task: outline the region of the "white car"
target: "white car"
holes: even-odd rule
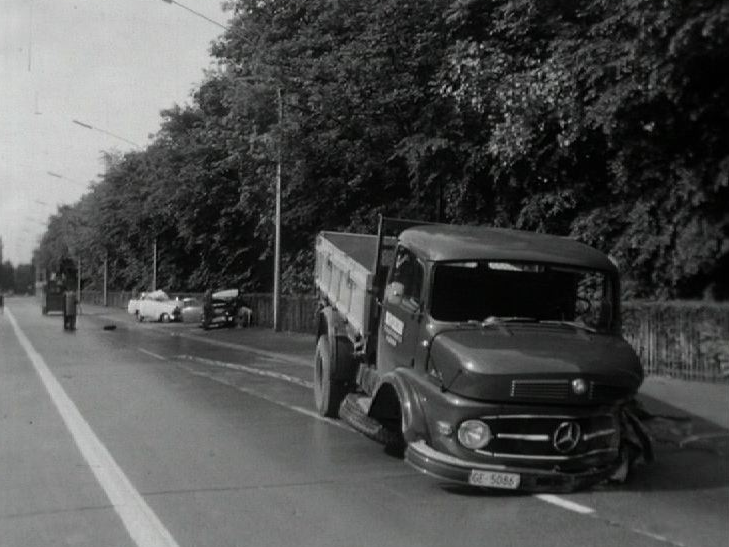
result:
[[[181,317],[182,302],[178,299],[171,299],[164,291],[158,290],[148,293],[143,293],[139,300],[136,301],[136,316],[139,321],[149,320],[162,322],[179,321]],[[135,306],[134,301],[130,301],[128,308],[129,313],[135,313]]]
[[[139,305],[140,301],[144,299],[147,293],[141,292],[138,298],[133,298],[129,300],[127,308],[128,313],[133,315],[137,315],[139,311]]]

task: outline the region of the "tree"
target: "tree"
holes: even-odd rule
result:
[[[651,2],[647,0],[500,1],[406,0],[235,0],[231,26],[211,49],[219,67],[208,73],[187,106],[163,110],[161,128],[148,149],[114,158],[101,181],[76,205],[58,211],[43,241],[41,255],[51,267],[83,250],[96,267],[108,256],[112,281],[119,288],[147,288],[151,280],[151,248],[157,241],[161,285],[174,290],[198,290],[211,286],[236,286],[250,290],[271,290],[274,184],[279,152],[283,163],[283,290],[311,291],[314,237],[321,229],[373,231],[377,214],[538,230],[575,237],[615,256],[626,274],[625,297],[698,297],[707,292],[729,294],[729,110],[729,74],[720,68],[729,65],[729,4],[715,0]],[[279,91],[284,115],[279,118]]]

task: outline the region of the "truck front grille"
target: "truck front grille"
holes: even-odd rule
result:
[[[566,462],[607,453],[617,453],[619,438],[619,427],[616,418],[608,414],[583,417],[575,417],[563,415],[512,415],[484,416],[479,418],[489,425],[494,439],[483,449],[476,452],[493,457],[520,460],[526,459],[557,462]],[[578,439],[574,447],[567,450],[559,450],[555,444],[555,435],[558,429],[567,423],[577,424],[579,431]]]

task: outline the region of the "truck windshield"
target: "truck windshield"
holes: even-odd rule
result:
[[[597,331],[609,330],[614,327],[614,281],[607,272],[551,264],[527,263],[482,260],[437,263],[434,268],[430,313],[435,320],[454,322],[479,321],[488,324],[496,322],[501,318],[505,321],[556,323]]]

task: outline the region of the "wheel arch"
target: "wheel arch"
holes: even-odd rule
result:
[[[414,384],[408,377],[407,372],[401,369],[396,370],[384,376],[380,385],[374,395],[368,414],[379,421],[386,421],[399,417],[404,440],[409,443],[429,437],[426,418],[420,396]]]

